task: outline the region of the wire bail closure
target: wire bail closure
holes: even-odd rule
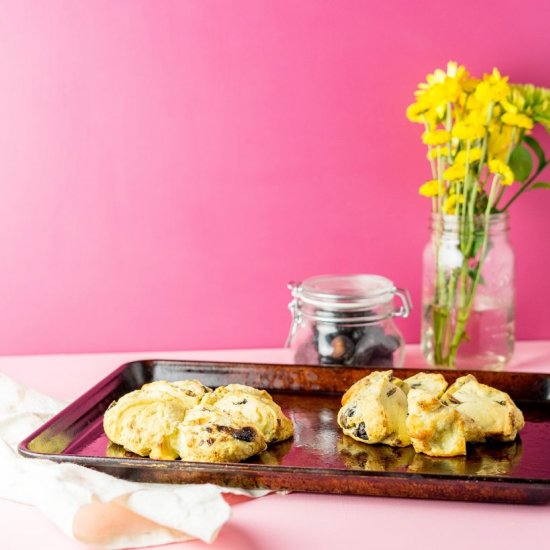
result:
[[[412,310],[412,302],[409,291],[405,289],[397,287],[396,286],[394,294],[395,296],[400,298],[402,304],[400,308],[393,313],[393,317],[398,317],[407,318]]]

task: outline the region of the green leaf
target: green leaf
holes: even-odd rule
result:
[[[472,247],[470,251],[469,256],[471,258],[475,258],[477,255],[480,249],[483,242],[483,236],[478,234],[476,234],[473,241]]]
[[[536,189],[550,189],[550,183],[542,182],[537,182],[530,186],[528,190],[529,191]]]
[[[538,167],[537,171],[540,172],[542,171],[548,162],[547,162],[544,151],[539,143],[536,139],[531,136],[524,136],[523,140],[531,149],[535,154],[538,160]]]
[[[514,173],[515,179],[518,181],[524,182],[528,179],[533,167],[533,160],[528,150],[521,145],[517,145],[512,152],[509,163],[510,167]]]

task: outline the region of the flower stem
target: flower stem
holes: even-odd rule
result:
[[[526,191],[533,182],[537,179],[539,175],[544,169],[547,165],[547,162],[541,167],[539,167],[533,176],[526,181],[516,193],[515,195],[510,198],[510,199],[504,206],[500,211],[502,212],[506,211],[521,194]],[[545,160],[550,161],[550,158]]]
[[[464,337],[466,325],[469,319],[476,295],[476,291],[481,277],[481,272],[487,249],[489,233],[490,218],[492,206],[499,184],[499,176],[495,176],[493,179],[484,218],[483,235],[483,239],[476,268],[474,273],[473,280],[469,288],[468,297],[464,306],[458,309],[455,332],[450,345],[449,353],[446,364],[450,366],[455,364],[458,348]],[[463,261],[467,262],[466,257]]]

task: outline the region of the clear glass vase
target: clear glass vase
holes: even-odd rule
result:
[[[514,254],[508,238],[508,213],[503,213],[466,220],[454,215],[432,215],[431,240],[424,250],[423,261],[422,335],[421,342],[423,354],[431,365],[446,368],[479,369],[500,369],[511,359],[514,347],[515,315],[514,276]]]

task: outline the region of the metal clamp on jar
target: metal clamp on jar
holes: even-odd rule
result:
[[[409,291],[395,287],[391,280],[377,275],[358,274],[354,275],[319,276],[307,279],[301,283],[289,283],[288,287],[292,295],[292,300],[289,305],[293,319],[286,346],[294,350],[294,359],[296,364],[347,365],[357,365],[396,368],[402,367],[404,359],[404,340],[394,321],[394,317],[408,317],[412,308]],[[397,309],[393,297],[401,298],[401,306]]]

